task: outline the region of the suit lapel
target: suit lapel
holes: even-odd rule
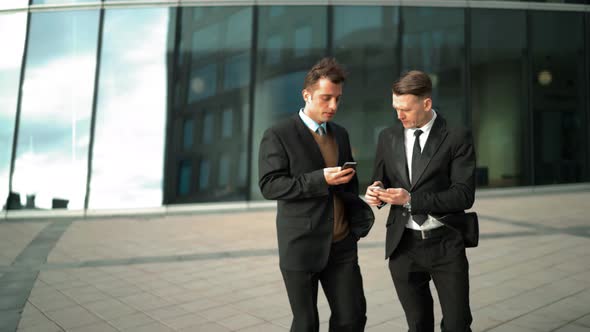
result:
[[[391,155],[393,159],[393,164],[396,172],[401,175],[400,178],[402,180],[404,188],[410,188],[410,180],[408,174],[406,155],[404,140],[404,129],[400,121],[394,125],[391,139],[389,140],[392,144],[393,152]]]
[[[313,164],[319,166],[316,168],[326,168],[325,162],[322,155],[318,145],[314,138],[310,130],[301,119],[298,113],[293,117],[297,133],[303,145],[309,147],[309,158]]]
[[[416,171],[416,181],[412,184],[411,189],[413,190],[420,181],[423,174],[439,147],[447,136],[446,125],[446,121],[438,113],[434,123],[421,154],[420,162]]]

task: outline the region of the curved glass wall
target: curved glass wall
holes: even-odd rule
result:
[[[115,9],[105,11],[104,24],[102,35],[103,40],[100,61],[94,147],[92,157],[92,171],[89,192],[89,208],[97,209],[108,208],[131,208],[160,206],[162,202],[163,173],[167,99],[167,59],[170,54],[169,48],[170,40],[174,35],[174,21],[171,9],[163,8]]]
[[[10,9],[22,7],[26,7],[27,6],[29,1],[27,0],[2,0],[4,1],[0,1],[0,9]],[[6,20],[7,23],[9,19],[6,19],[6,16],[2,16],[2,20]]]
[[[12,205],[11,208],[17,208],[21,206],[20,197],[20,193],[15,193],[12,197],[11,202],[7,201],[9,189],[10,169],[13,144],[13,140],[17,108],[18,93],[20,84],[20,78],[21,66],[26,34],[27,17],[26,13],[15,13],[11,14],[0,14],[0,44],[3,50],[0,59],[0,202],[0,206],[8,205]]]
[[[304,105],[301,93],[304,78],[306,73],[321,56],[326,55],[327,39],[327,7],[321,6],[266,6],[258,8],[258,18],[256,74],[255,104],[254,109],[252,149],[251,197],[255,199],[262,199],[258,186],[258,152],[259,144],[265,129],[278,121],[299,111]]]
[[[526,12],[515,10],[493,10],[473,9],[470,20],[474,23],[471,32],[471,112],[477,158],[477,186],[503,187],[508,186],[528,185],[533,184],[530,169],[530,159],[526,153],[530,150],[529,137],[526,130],[528,125],[527,93]]]
[[[94,73],[96,65],[96,54],[99,11],[64,11],[62,12],[43,12],[31,14],[22,93],[21,109],[14,174],[12,181],[14,191],[26,196],[26,208],[62,208],[83,209],[86,186],[88,147],[90,136],[90,123],[94,86]]]
[[[464,9],[456,8],[422,8],[402,7],[402,37],[399,45],[402,63],[401,72],[417,68],[424,71],[430,75],[433,86],[432,96],[434,109],[447,120],[448,124],[455,125],[466,124],[465,89],[465,28]]]
[[[342,100],[335,121],[348,129],[354,158],[358,164],[357,170],[360,188],[365,187],[372,176],[377,140],[381,130],[391,125],[396,118],[396,114],[391,105],[391,87],[400,68],[399,45],[401,32],[399,7],[359,6],[361,7],[339,6],[334,8],[332,43],[335,57],[346,66],[349,75],[344,85]],[[358,16],[367,18],[359,21]]]
[[[171,57],[175,78],[171,91],[174,97],[169,115],[171,125],[167,145],[167,170],[165,176],[165,204],[196,202],[245,200],[247,196],[247,160],[251,81],[253,8],[249,7],[187,7],[181,8],[177,24],[180,28],[177,52]]]
[[[262,200],[258,187],[258,148],[263,130],[304,107],[301,92],[305,72],[323,56],[334,56],[350,72],[335,121],[348,129],[362,189],[370,179],[378,133],[397,120],[391,105],[391,85],[404,70],[422,69],[432,77],[434,108],[453,125],[469,125],[473,132],[477,154],[477,182],[479,187],[504,187],[589,182],[590,132],[590,14],[580,1],[540,1],[554,4],[512,2],[506,9],[475,8],[480,6],[502,6],[502,2],[472,1],[472,8],[412,6],[335,5],[179,6],[183,1],[133,2],[86,0],[33,0],[34,11],[26,0],[2,0],[0,4],[0,41],[3,52],[0,61],[0,199],[4,208],[122,209],[189,203]],[[87,9],[89,4],[105,6],[103,11]],[[6,206],[8,195],[14,204]]]
[[[533,120],[532,124],[534,144],[534,184],[570,183],[582,181],[587,166],[586,144],[579,144],[586,140],[585,106],[588,80],[587,71],[584,70],[588,57],[584,37],[584,13],[558,13],[531,11],[531,71],[530,75],[532,91],[531,105]]]

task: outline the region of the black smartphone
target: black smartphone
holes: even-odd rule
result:
[[[348,168],[352,168],[356,170],[357,162],[345,162],[342,167],[341,170],[347,169]]]

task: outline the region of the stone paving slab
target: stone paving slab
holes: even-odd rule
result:
[[[19,321],[16,331],[288,331],[291,315],[278,264],[274,210],[252,212],[179,215],[154,218],[146,217],[75,220],[67,224],[60,222],[10,222],[12,235],[24,237],[12,242],[29,242],[39,234],[51,234],[56,243],[45,242],[47,262],[43,261],[39,247],[33,248],[23,245],[13,258],[25,257],[21,263],[0,264],[0,291],[17,295],[32,273],[37,274],[21,311],[12,310],[17,299],[6,299],[6,310],[0,310],[0,323]],[[480,216],[481,237],[480,246],[469,250],[473,319],[473,331],[590,331],[590,220],[583,209],[590,199],[590,192],[575,192],[478,198],[474,208]],[[384,256],[385,210],[376,211],[377,220],[371,234],[360,242],[359,257],[368,307],[367,332],[407,330],[403,311],[395,293]],[[322,332],[328,329],[329,308],[324,296],[320,294],[318,301]],[[440,308],[435,305],[435,317],[440,320]],[[28,252],[33,256],[18,256]]]
[[[41,221],[35,222],[0,222],[0,266],[5,265],[10,265],[13,261],[28,245],[35,236],[45,227],[50,223]]]

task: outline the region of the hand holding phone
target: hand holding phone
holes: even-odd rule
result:
[[[352,168],[356,170],[356,168],[357,162],[345,162],[342,167],[341,170],[344,170],[348,168]]]

